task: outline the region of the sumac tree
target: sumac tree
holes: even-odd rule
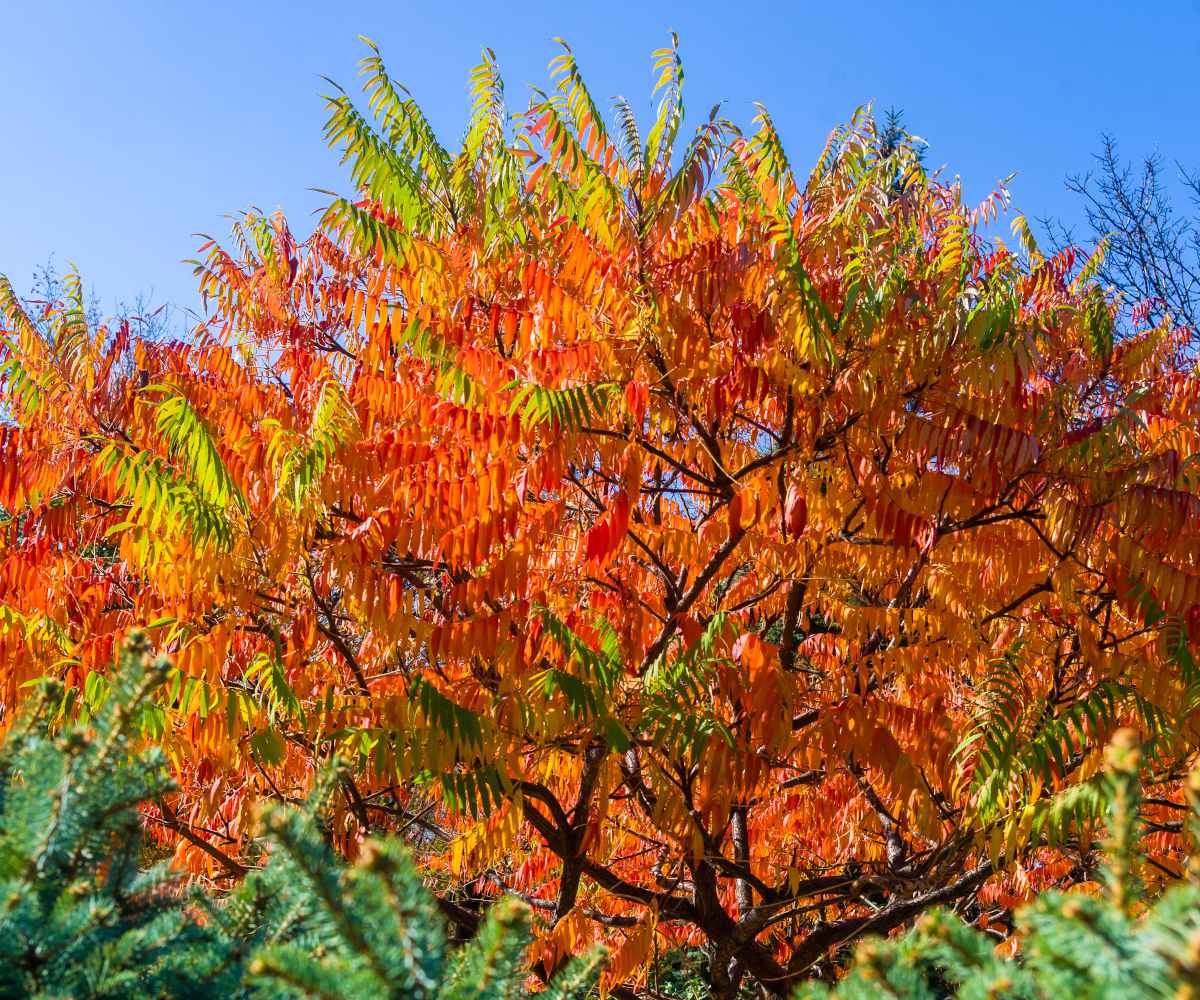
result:
[[[31,318],[6,289],[1,502],[11,514],[0,556],[3,700],[11,706],[32,677],[61,674],[76,712],[98,697],[117,637],[142,623],[176,665],[150,734],[166,748],[181,790],[160,822],[179,830],[178,863],[217,878],[235,867],[258,801],[296,798],[332,753],[351,760],[333,836],[349,855],[374,830],[405,830],[465,932],[490,897],[518,893],[541,912],[534,962],[543,976],[596,939],[610,946],[606,989],[635,987],[659,947],[703,945],[718,997],[749,979],[782,996],[852,937],[897,928],[935,903],[1003,932],[1013,904],[1041,887],[1090,878],[1092,826],[1105,809],[1097,772],[1106,738],[1118,725],[1135,726],[1146,746],[1153,832],[1146,848],[1165,877],[1177,869],[1173,803],[1196,746],[1200,379],[1178,365],[1178,332],[1154,327],[1114,342],[1112,307],[1074,251],[1043,258],[1019,216],[1012,249],[980,238],[1005,193],[973,209],[902,140],[881,144],[869,114],[834,132],[811,172],[797,175],[765,110],[747,133],[714,113],[683,143],[682,69],[674,46],[656,54],[658,115],[644,131],[624,102],[605,120],[567,49],[553,62],[551,91],[510,116],[490,53],[472,75],[473,112],[460,149],[442,146],[415,101],[368,54],[365,111],[339,90],[329,98],[328,138],[348,162],[355,193],[332,203],[315,235],[299,242],[281,217],[244,216],[229,248],[208,241],[196,269],[210,312],[189,342],[150,342],[85,323],[70,299]]]

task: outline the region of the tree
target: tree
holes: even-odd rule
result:
[[[679,153],[683,73],[674,45],[657,54],[659,113],[644,134],[624,101],[607,125],[567,48],[553,63],[552,91],[511,117],[490,53],[472,75],[473,112],[461,148],[448,151],[373,49],[364,62],[367,114],[339,90],[330,95],[327,135],[348,162],[356,194],[333,201],[318,232],[300,243],[281,217],[240,219],[231,251],[208,241],[196,271],[212,311],[190,343],[143,342],[86,326],[68,301],[38,330],[8,296],[2,503],[13,515],[0,569],[8,705],[29,677],[55,670],[85,704],[121,630],[141,621],[177,664],[162,702],[161,740],[182,790],[171,800],[181,865],[222,878],[245,845],[258,801],[298,798],[330,754],[347,757],[330,836],[351,857],[376,830],[404,830],[465,935],[490,899],[518,894],[541,914],[533,964],[546,977],[585,943],[611,946],[605,988],[634,990],[660,947],[704,946],[716,997],[752,980],[773,997],[830,968],[828,954],[860,934],[894,930],[938,903],[1003,928],[1015,903],[1044,886],[1083,880],[1093,863],[1088,830],[1105,805],[1095,777],[1106,738],[1120,724],[1139,728],[1160,826],[1149,855],[1169,873],[1179,844],[1167,821],[1194,753],[1200,580],[1194,561],[1198,380],[1175,365],[1183,332],[1163,325],[1115,341],[1112,304],[1072,253],[1043,258],[1019,217],[1021,251],[986,248],[977,231],[1002,195],[974,209],[922,168],[911,143],[881,142],[868,115],[835,132],[811,174],[796,176],[765,110],[747,135],[713,111]]]
[[[916,929],[890,942],[867,941],[860,945],[850,972],[833,990],[812,984],[798,995],[806,1000],[893,997],[909,1000],[933,1000],[944,996],[1018,998],[1088,997],[1117,999],[1192,996],[1200,980],[1200,958],[1196,946],[1200,933],[1200,891],[1195,882],[1195,843],[1191,845],[1190,879],[1151,901],[1137,876],[1144,859],[1139,857],[1139,763],[1135,734],[1121,730],[1107,753],[1106,780],[1111,800],[1104,895],[1048,892],[1020,912],[1021,959],[996,954],[995,941],[944,910],[923,915]],[[1196,832],[1197,781],[1192,778],[1189,808],[1193,836]]]
[[[1114,137],[1105,134],[1101,151],[1096,157],[1096,171],[1068,177],[1067,188],[1081,199],[1086,222],[1086,239],[1105,248],[1098,260],[1097,275],[1125,298],[1134,328],[1170,322],[1189,330],[1187,357],[1194,362],[1200,321],[1200,236],[1195,217],[1177,211],[1161,157],[1148,155],[1136,168],[1121,158]],[[1191,199],[1193,212],[1200,207],[1200,178],[1179,167],[1179,179],[1184,196]],[[1060,223],[1049,221],[1045,224],[1059,245],[1071,244],[1073,234]]]
[[[134,634],[123,647],[120,665],[95,714],[62,726],[64,689],[56,680],[45,681],[0,750],[0,988],[7,997],[164,998],[301,998],[483,1000],[498,996],[525,997],[523,955],[528,945],[529,908],[514,900],[492,908],[469,947],[450,949],[434,903],[402,847],[394,841],[371,841],[354,868],[341,863],[323,833],[330,783],[324,779],[303,809],[274,806],[265,818],[269,839],[254,846],[270,857],[223,899],[180,892],[165,865],[143,866],[140,803],[161,800],[171,786],[161,751],[134,752],[134,744],[159,711],[149,696],[165,682],[170,665],[151,658],[145,636]],[[551,1000],[579,1000],[592,990],[600,957],[594,953],[573,961],[539,996]]]
[[[140,871],[142,836],[137,804],[165,793],[170,786],[161,752],[130,753],[138,716],[148,708],[148,694],[165,679],[166,663],[149,661],[144,644],[134,643],[127,652],[125,667],[114,684],[109,708],[94,726],[72,726],[54,738],[47,731],[61,708],[64,691],[55,680],[43,684],[7,737],[0,755],[0,892],[5,903],[0,914],[0,992],[7,996],[83,996],[99,998],[158,995],[178,982],[181,967],[187,965],[188,919],[164,890],[170,876],[163,866]]]

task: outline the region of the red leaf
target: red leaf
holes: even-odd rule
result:
[[[649,393],[647,384],[640,380],[633,380],[625,385],[625,396],[628,409],[639,425],[642,421],[648,404]]]
[[[786,534],[794,538],[798,538],[804,533],[807,523],[807,507],[805,495],[794,483],[788,490],[784,511],[784,522]]]

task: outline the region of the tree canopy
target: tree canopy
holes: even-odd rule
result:
[[[1152,828],[1146,850],[1166,879],[1181,849],[1169,818],[1196,747],[1200,379],[1179,361],[1183,333],[1163,325],[1114,336],[1114,307],[1083,251],[1043,256],[1020,215],[1010,245],[981,233],[1008,206],[1005,191],[969,207],[958,184],[928,172],[910,141],[881,136],[867,111],[833,133],[811,171],[796,172],[765,109],[745,131],[714,111],[685,139],[680,57],[674,45],[655,54],[657,115],[646,127],[623,101],[605,118],[567,47],[552,63],[549,90],[512,115],[490,52],[471,75],[472,113],[460,148],[447,148],[373,48],[363,62],[364,104],[335,88],[328,98],[327,140],[344,154],[353,189],[301,240],[280,216],[243,215],[227,245],[207,240],[195,267],[209,313],[189,340],[140,339],[126,326],[90,326],[78,290],[38,308],[23,307],[5,283],[0,503],[9,514],[0,555],[0,698],[10,710],[29,681],[49,673],[65,679],[64,713],[98,704],[119,637],[141,624],[175,666],[145,733],[164,747],[180,788],[160,817],[182,866],[213,878],[235,871],[261,801],[297,799],[329,756],[346,758],[332,836],[349,856],[375,831],[404,831],[464,928],[491,897],[516,893],[540,913],[532,960],[545,977],[593,941],[608,945],[607,991],[636,985],[659,946],[705,945],[716,996],[732,996],[745,979],[783,996],[853,936],[897,928],[932,904],[961,904],[977,924],[1004,928],[1014,903],[1042,887],[1090,880],[1091,832],[1104,813],[1103,746],[1117,726],[1133,726],[1144,744]]]

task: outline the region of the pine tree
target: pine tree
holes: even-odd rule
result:
[[[142,839],[138,804],[171,791],[161,751],[130,752],[150,695],[164,680],[167,664],[150,658],[145,638],[135,636],[127,645],[105,710],[88,724],[69,725],[53,736],[50,724],[64,703],[62,684],[45,680],[33,704],[9,734],[0,757],[0,996],[115,997],[154,996],[170,990],[180,967],[179,941],[195,938],[198,930],[170,891],[170,875],[164,866],[141,869]]]
[[[125,645],[112,687],[95,715],[63,723],[70,702],[59,682],[47,679],[0,749],[0,997],[79,998],[319,998],[419,1000],[523,997],[530,918],[527,906],[511,899],[492,906],[476,937],[463,948],[451,948],[436,904],[397,840],[368,843],[352,867],[332,851],[324,824],[336,776],[336,764],[303,809],[274,808],[265,815],[264,864],[225,897],[184,890],[164,863],[144,870],[141,806],[173,792],[162,751],[135,749],[170,665],[152,657],[146,637],[137,633]],[[550,1000],[575,1000],[589,993],[599,974],[600,954],[591,953],[566,966],[541,995]]]
[[[367,842],[355,865],[347,866],[336,856],[322,830],[323,807],[328,804],[333,783],[328,781],[305,809],[273,808],[264,819],[272,858],[263,872],[251,874],[226,905],[209,903],[209,914],[220,924],[231,946],[256,934],[258,948],[247,969],[254,996],[274,998],[312,997],[410,1000],[477,1000],[525,997],[526,951],[530,939],[530,908],[513,898],[493,905],[475,938],[459,950],[450,949],[439,912],[401,844],[394,839]],[[580,999],[590,991],[600,971],[600,952],[593,952],[569,964],[539,996],[552,1000]]]

